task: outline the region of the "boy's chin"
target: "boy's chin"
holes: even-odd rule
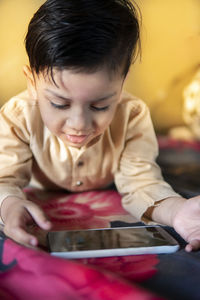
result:
[[[85,144],[83,143],[79,144],[75,143],[65,142],[65,145],[68,146],[75,148],[80,148],[86,145],[87,145],[87,143]]]

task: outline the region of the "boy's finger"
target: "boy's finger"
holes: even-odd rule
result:
[[[188,252],[194,251],[200,249],[200,240],[194,239],[195,240],[191,240],[189,243],[189,244],[186,245],[185,250]]]
[[[28,233],[23,229],[19,227],[15,227],[15,229],[11,231],[8,232],[8,231],[5,226],[5,231],[4,229],[5,234],[9,236],[12,239],[21,244],[28,246],[34,246],[34,247],[38,245],[38,241],[36,237]]]
[[[51,223],[47,218],[45,214],[40,207],[39,207],[33,203],[28,203],[30,204],[26,205],[26,208],[29,213],[37,224],[39,226],[43,229],[45,230],[49,230],[51,227]]]

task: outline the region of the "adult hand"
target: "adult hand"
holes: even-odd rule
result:
[[[35,247],[38,245],[38,241],[36,237],[28,232],[27,228],[30,223],[35,223],[41,228],[45,230],[50,230],[51,224],[40,207],[34,203],[28,200],[24,200],[16,197],[7,197],[3,202],[1,208],[1,216],[4,223],[4,233],[9,237],[17,242],[26,246],[30,246]]]

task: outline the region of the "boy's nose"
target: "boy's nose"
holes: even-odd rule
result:
[[[76,132],[73,133],[80,132],[84,133],[90,129],[90,122],[89,118],[84,115],[73,115],[67,119],[67,127]]]

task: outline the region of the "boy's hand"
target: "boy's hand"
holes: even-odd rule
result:
[[[44,213],[40,207],[34,203],[30,201],[17,198],[13,197],[7,197],[3,202],[1,208],[1,216],[4,222],[4,233],[9,237],[21,244],[28,246],[36,247],[38,245],[38,241],[36,237],[32,235],[27,232],[27,226],[30,224],[35,222],[38,226],[45,230],[50,230],[51,224],[47,219]]]
[[[187,200],[183,198],[179,197],[170,197],[163,200],[161,202],[158,206],[150,207],[147,212],[147,216],[154,220],[155,222],[166,225],[173,226],[174,228],[183,238],[188,243],[184,249],[188,252],[200,249],[200,195]]]
[[[185,250],[189,252],[193,250],[197,250],[200,249],[200,196],[197,196],[184,201],[174,215],[173,220],[173,226],[174,228],[188,243],[185,249]]]

